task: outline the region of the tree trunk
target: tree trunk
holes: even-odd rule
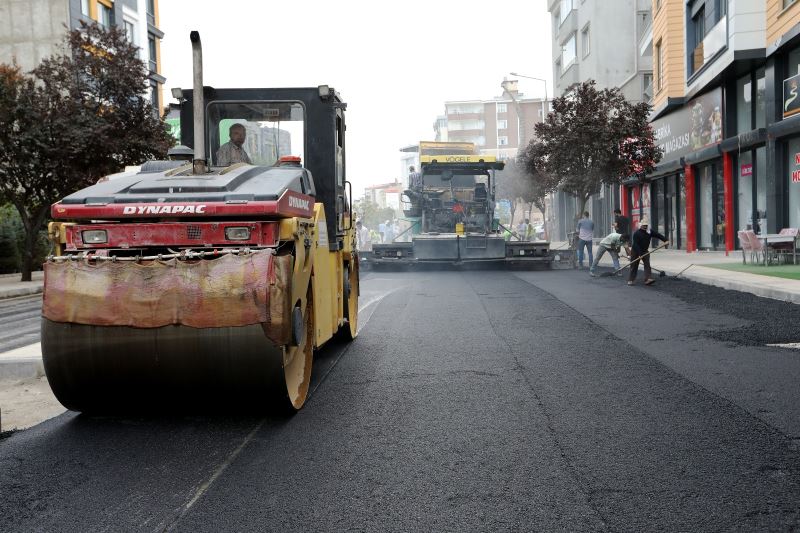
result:
[[[543,226],[544,232],[543,239],[547,241],[549,237],[548,224],[546,212],[546,204],[542,203],[538,208],[542,214],[543,218]]]
[[[48,207],[41,208],[31,216],[21,215],[25,232],[24,249],[22,252],[21,277],[21,281],[32,281],[32,273],[34,264],[37,240],[48,211]]]

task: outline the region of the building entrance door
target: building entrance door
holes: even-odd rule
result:
[[[665,180],[665,235],[675,247],[679,247],[679,243],[676,220],[677,207],[676,184],[676,176],[668,176]]]

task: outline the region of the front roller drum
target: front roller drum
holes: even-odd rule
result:
[[[98,326],[57,322],[42,318],[42,349],[45,372],[55,396],[68,409],[94,413],[139,411],[206,410],[236,405],[253,411],[276,410],[293,412],[303,406],[308,392],[312,360],[312,318],[310,300],[303,315],[305,325],[296,346],[276,346],[267,338],[261,325],[217,328],[194,328],[180,325],[155,328],[135,328],[123,326]]]
[[[180,408],[211,407],[242,401],[256,410],[274,406],[298,410],[306,399],[311,371],[313,345],[312,302],[310,287],[304,308],[299,302],[291,302],[293,265],[291,256],[276,256],[266,249],[241,256],[226,255],[217,259],[195,262],[172,260],[139,264],[111,262],[92,264],[85,261],[46,262],[46,279],[43,304],[42,349],[45,371],[56,397],[69,409],[84,411],[108,411]]]

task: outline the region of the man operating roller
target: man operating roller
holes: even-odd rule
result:
[[[222,166],[228,166],[237,163],[244,163],[251,164],[251,160],[246,152],[242,147],[246,137],[246,132],[245,128],[242,124],[236,123],[230,127],[229,132],[230,140],[219,148],[216,159],[217,165]]]

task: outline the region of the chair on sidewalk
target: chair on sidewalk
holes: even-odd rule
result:
[[[769,250],[763,242],[758,238],[753,230],[747,230],[743,233],[748,240],[753,253],[758,263],[768,264],[769,260]]]
[[[751,263],[754,262],[754,257],[755,253],[752,247],[751,243],[746,234],[745,230],[741,230],[737,232],[739,242],[741,247],[743,260],[743,264],[747,264],[747,257],[749,254]]]

